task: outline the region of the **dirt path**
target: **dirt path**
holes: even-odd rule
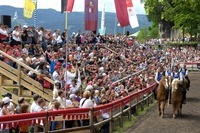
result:
[[[172,118],[172,107],[170,106],[171,107],[165,109],[165,116],[163,119],[158,116],[157,105],[158,104],[148,111],[148,113],[141,117],[126,133],[200,133],[200,73],[192,73],[191,71],[190,76],[191,84],[190,91],[188,91],[187,96],[187,102],[183,107],[183,111],[182,109],[183,116],[179,117],[179,116],[175,119]]]

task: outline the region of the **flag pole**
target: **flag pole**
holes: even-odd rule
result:
[[[66,16],[65,25],[65,29],[69,30],[68,29],[68,11],[66,11]]]
[[[36,29],[37,23],[37,0],[35,0],[35,6],[34,19],[34,26]]]

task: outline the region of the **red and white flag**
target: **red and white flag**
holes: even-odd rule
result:
[[[74,4],[74,1],[76,0],[68,0],[67,6],[67,10],[68,12],[72,12]]]
[[[132,28],[134,28],[139,27],[138,18],[137,20],[137,15],[136,15],[133,3],[133,0],[126,0],[127,9],[129,20],[129,22]]]
[[[127,11],[126,0],[115,0],[114,3],[115,1],[116,12],[118,21],[119,21],[121,27],[124,27],[130,25],[129,20],[128,14]]]
[[[135,12],[133,4],[133,0],[115,0],[115,4],[117,17],[119,22],[120,26],[123,27],[131,25],[132,28],[138,27],[139,26],[137,16]]]

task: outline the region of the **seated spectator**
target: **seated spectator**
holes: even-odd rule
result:
[[[18,104],[15,110],[15,114],[21,114],[20,110],[21,106],[25,104],[26,101],[25,101],[24,97],[20,97],[18,100]]]
[[[63,126],[62,121],[53,121],[51,124],[51,130],[58,130],[63,128]],[[56,101],[52,104],[54,104],[53,109],[54,110],[59,110],[60,109],[60,105],[62,105],[57,101]]]
[[[43,98],[39,98],[38,100],[38,104],[35,108],[35,112],[40,112],[45,110],[45,108],[44,108],[46,104],[46,102]]]
[[[59,90],[58,93],[58,97],[56,98],[61,105],[60,107],[63,108],[65,108],[64,96],[64,92],[61,90]]]
[[[31,112],[36,112],[36,107],[38,106],[38,102],[39,96],[38,94],[34,94],[33,97],[33,101],[30,108],[30,112],[33,113]]]

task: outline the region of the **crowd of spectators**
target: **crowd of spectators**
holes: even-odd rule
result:
[[[2,106],[0,116],[17,113],[36,112],[47,110],[57,110],[67,108],[79,108],[92,107],[111,102],[116,99],[123,97],[134,91],[138,91],[149,86],[152,82],[153,76],[159,65],[168,66],[171,62],[171,58],[174,58],[176,63],[180,62],[195,61],[200,61],[199,51],[192,47],[172,47],[160,49],[154,49],[149,45],[135,46],[133,39],[123,35],[108,35],[102,36],[98,34],[96,35],[92,33],[83,33],[79,30],[77,33],[73,32],[72,35],[67,35],[67,29],[62,32],[58,29],[53,32],[42,27],[36,28],[24,25],[22,28],[20,25],[15,26],[11,33],[4,24],[0,24],[0,50],[15,58],[36,70],[40,75],[36,75],[35,73],[24,68],[21,70],[27,75],[41,83],[45,89],[51,89],[53,94],[52,100],[49,105],[46,105],[46,101],[37,94],[33,94],[33,101],[31,105],[27,104],[24,98],[20,97],[18,101],[19,105],[15,108],[11,101],[12,97],[7,93],[2,100]],[[17,69],[17,64],[11,60],[0,54],[0,60]],[[42,78],[44,77],[48,77],[54,80],[55,84],[53,86]],[[53,123],[51,128],[53,130],[61,128],[60,123]],[[123,80],[119,80],[136,72],[145,69],[146,70]],[[19,130],[27,132],[27,128],[19,127]],[[88,121],[80,123],[80,125],[85,125]],[[107,118],[107,115],[101,115]],[[72,123],[70,127],[74,126]]]

